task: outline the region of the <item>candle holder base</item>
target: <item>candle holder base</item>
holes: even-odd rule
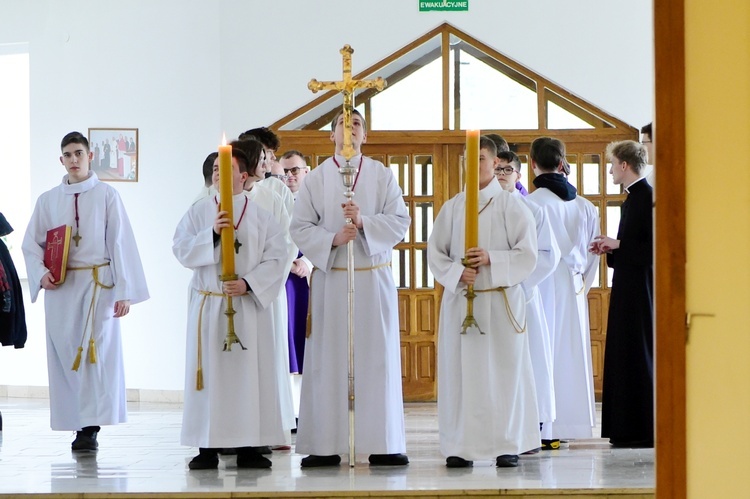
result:
[[[242,350],[248,350],[242,343],[236,334],[234,324],[234,316],[236,312],[233,308],[232,297],[227,295],[227,310],[223,313],[227,316],[228,324],[228,331],[223,344],[223,351],[231,351],[232,345],[236,343],[239,344]],[[221,275],[219,279],[223,282],[237,280],[238,276],[235,274],[230,275]]]
[[[473,285],[468,285],[465,295],[467,299],[467,314],[461,326],[461,334],[465,334],[470,327],[475,327],[481,334],[485,334],[479,326],[473,314],[473,301],[476,296]],[[462,264],[467,267],[469,267],[468,260],[465,256],[462,260]]]

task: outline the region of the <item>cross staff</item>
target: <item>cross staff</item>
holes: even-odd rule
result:
[[[356,154],[352,146],[352,112],[354,104],[354,93],[357,88],[376,88],[382,91],[386,85],[386,81],[381,77],[371,80],[357,80],[352,78],[351,63],[351,57],[354,51],[348,43],[340,51],[342,57],[343,77],[341,81],[332,81],[320,82],[313,78],[308,84],[308,87],[314,94],[321,90],[336,90],[343,94],[343,104],[344,130],[342,155],[348,161]]]
[[[358,88],[375,88],[382,90],[386,83],[381,76],[374,80],[356,80],[351,77],[351,57],[353,50],[350,45],[345,45],[340,51],[343,61],[343,77],[342,81],[320,82],[314,79],[309,82],[308,87],[314,94],[321,90],[336,90],[343,94],[343,118],[344,132],[343,137],[344,143],[341,153],[346,160],[346,164],[338,169],[344,184],[347,201],[351,201],[358,168],[350,164],[350,160],[355,154],[352,144],[352,113],[354,102],[354,91]],[[347,273],[348,281],[347,286],[348,308],[348,405],[349,427],[349,467],[355,467],[354,416],[354,279],[354,250],[353,241],[348,241],[347,246]],[[346,223],[351,224],[352,220],[347,218]]]

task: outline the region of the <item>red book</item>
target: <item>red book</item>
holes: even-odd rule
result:
[[[71,236],[71,227],[66,225],[62,225],[48,231],[47,234],[44,255],[44,265],[52,274],[54,283],[58,285],[63,283],[65,279]]]

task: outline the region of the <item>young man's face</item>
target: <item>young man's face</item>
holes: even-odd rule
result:
[[[89,164],[93,157],[93,153],[89,152],[83,144],[77,143],[71,143],[62,148],[62,155],[59,160],[64,166],[69,176],[68,180],[71,184],[80,182],[86,180],[89,174]]]
[[[275,151],[267,146],[263,145],[264,152],[266,157],[267,161],[276,161]]]
[[[611,164],[610,173],[613,178],[613,182],[616,186],[622,184],[625,174],[625,170],[627,167],[625,163],[621,161],[616,157],[612,156],[611,160]]]
[[[494,170],[499,160],[496,156],[486,149],[482,148],[479,153],[479,180],[480,188],[486,187],[494,177]]]
[[[287,177],[286,184],[292,192],[297,192],[301,183],[308,172],[308,169],[304,160],[300,156],[294,155],[289,158],[282,158],[279,162],[283,168],[284,172]]]
[[[505,159],[498,158],[498,163],[494,171],[497,179],[503,189],[509,192],[515,191],[515,184],[520,178],[520,172],[517,172],[513,166]]]
[[[360,150],[362,144],[366,143],[367,133],[364,128],[364,124],[362,119],[358,114],[352,113],[352,146],[356,151]],[[330,138],[336,145],[337,150],[344,145],[344,118],[343,113],[338,119],[335,129],[330,133]]]
[[[247,172],[240,172],[238,163],[236,158],[232,157],[232,167],[233,177],[232,182],[233,192],[241,191],[248,177]],[[212,179],[214,187],[220,192],[219,179],[219,161],[218,156],[214,162]]]

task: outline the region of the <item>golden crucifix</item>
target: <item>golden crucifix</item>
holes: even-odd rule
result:
[[[357,88],[376,88],[382,91],[386,85],[386,81],[381,77],[371,80],[356,80],[352,78],[351,61],[351,57],[354,51],[348,43],[340,51],[342,56],[343,76],[342,81],[332,81],[320,82],[313,78],[308,84],[308,87],[314,94],[321,90],[336,90],[343,94],[344,142],[342,150],[342,154],[348,162],[355,154],[352,144],[352,112],[354,105],[354,93]]]

